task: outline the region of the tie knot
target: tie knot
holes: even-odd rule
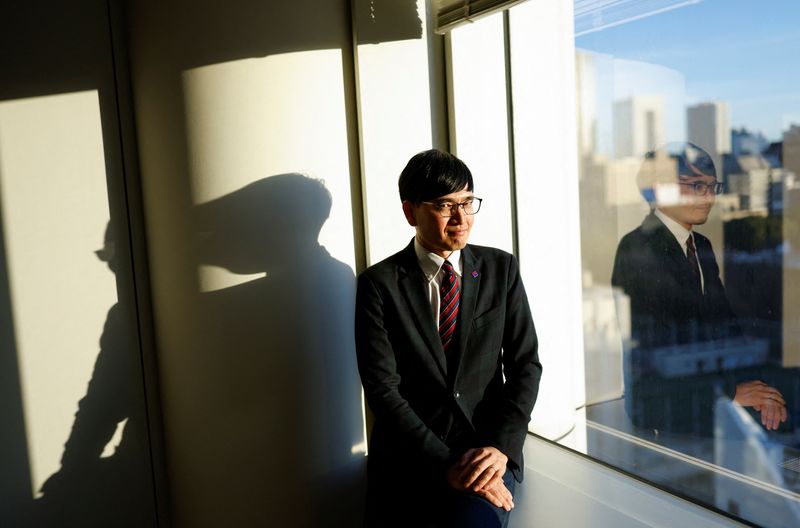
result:
[[[447,260],[446,259],[442,265],[442,269],[448,274],[452,274],[454,271],[454,269],[451,263]]]
[[[687,243],[687,248],[689,248],[693,250],[695,250],[694,241],[693,242],[693,237],[690,233],[690,235],[687,239],[686,245]]]

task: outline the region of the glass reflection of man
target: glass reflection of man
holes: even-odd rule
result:
[[[625,364],[626,411],[636,426],[674,432],[709,433],[713,425],[713,405],[720,391],[741,405],[755,409],[766,429],[774,430],[787,419],[785,402],[780,392],[761,381],[735,374],[735,368],[752,363],[752,358],[725,352],[725,343],[736,337],[739,331],[719,275],[719,270],[709,239],[694,231],[694,227],[705,223],[722,185],[717,179],[714,164],[708,153],[689,143],[666,144],[647,154],[637,177],[638,186],[652,210],[638,228],[624,236],[618,245],[611,282],[630,297],[632,348]]]

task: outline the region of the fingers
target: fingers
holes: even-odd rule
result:
[[[467,484],[473,491],[480,489],[484,487],[494,478],[497,473],[496,469],[492,466],[489,466],[477,477],[471,485]]]
[[[507,511],[510,511],[514,506],[513,501],[513,497],[502,482],[497,486],[493,486],[479,490],[476,494],[482,497],[497,507],[502,508]]]
[[[770,405],[766,405],[761,413],[761,420],[762,424],[767,430],[771,430],[775,428],[774,424],[775,420],[774,411],[775,411],[774,406]]]
[[[776,402],[782,405],[786,404],[781,392],[761,381],[756,380],[739,384],[736,392],[735,401],[745,406],[756,406],[771,402]]]
[[[507,458],[501,452],[494,448],[488,447],[468,451],[462,458],[462,462],[469,455],[461,474],[461,480],[463,485],[468,488],[480,488],[486,485],[495,474],[499,474],[500,478],[505,473]]]
[[[759,390],[759,394],[762,398],[780,403],[780,404],[785,405],[785,401],[781,393],[776,389],[772,387],[763,387]]]
[[[493,470],[490,468],[483,473],[470,488],[473,491],[478,491],[484,488],[494,487],[499,485],[503,485],[502,475],[499,471]]]
[[[508,505],[507,511],[514,507],[513,496],[501,479],[499,484],[497,486],[493,486],[492,489],[499,490],[498,492],[505,505]]]
[[[761,412],[761,422],[767,430],[775,430],[779,427],[780,423],[785,422],[788,417],[785,406],[774,403],[762,405]]]

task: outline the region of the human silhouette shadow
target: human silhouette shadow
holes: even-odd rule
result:
[[[200,263],[221,267],[238,274],[265,273],[262,278],[199,295],[206,349],[198,352],[194,392],[205,411],[190,418],[210,472],[219,481],[220,504],[227,504],[225,516],[230,525],[355,526],[360,518],[364,459],[361,395],[354,350],[353,323],[355,276],[349,266],[333,258],[316,238],[331,209],[332,197],[321,182],[299,174],[284,174],[264,178],[229,194],[196,207],[197,245]]]
[[[137,341],[123,305],[117,302],[109,310],[100,339],[100,350],[85,396],[80,400],[71,431],[65,444],[59,471],[49,477],[40,490],[44,495],[34,502],[29,526],[78,527],[138,527],[155,525],[151,468],[141,380],[135,375],[141,371],[136,362],[138,356]],[[95,253],[115,274],[119,271],[110,224],[106,230],[104,247]],[[123,427],[122,435],[112,454],[103,456],[119,426]]]

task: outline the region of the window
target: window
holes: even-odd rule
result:
[[[496,169],[476,170],[476,189],[491,187],[510,208],[514,240],[537,324],[544,368],[541,394],[530,430],[683,497],[742,520],[764,526],[795,526],[800,520],[800,336],[800,183],[800,71],[792,66],[800,40],[800,6],[787,0],[770,3],[660,0],[585,1],[536,0],[453,30],[449,36],[454,151],[467,162]]]

